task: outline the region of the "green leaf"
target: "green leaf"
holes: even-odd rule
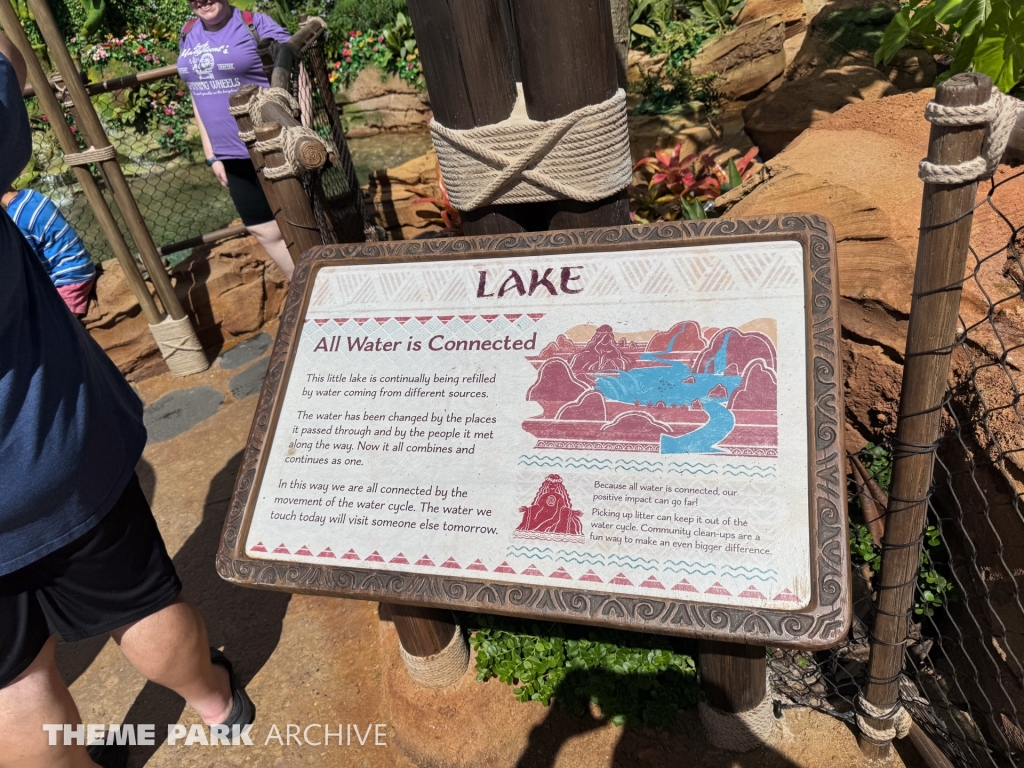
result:
[[[911,8],[907,7],[898,12],[893,18],[883,34],[880,45],[875,54],[875,63],[889,64],[898,52],[906,43],[911,27]]]
[[[649,38],[655,38],[658,36],[651,27],[645,24],[637,23],[630,28],[633,33]]]
[[[1024,2],[1017,1],[1012,3],[1006,0],[993,4],[993,9],[981,32],[981,38],[973,54],[972,65],[974,70],[989,75],[1000,90],[1007,94],[1024,76]]]

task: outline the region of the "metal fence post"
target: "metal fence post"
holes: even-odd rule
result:
[[[864,697],[874,710],[894,713],[898,710],[899,684],[915,591],[931,481],[952,349],[956,337],[958,311],[969,246],[977,182],[951,185],[926,184],[923,192],[920,234],[894,450],[893,469],[885,527],[876,614],[873,627],[867,686]],[[986,133],[985,125],[954,127],[932,125],[927,159],[936,164],[957,164],[979,156]],[[948,106],[980,105],[988,101],[993,83],[986,75],[973,73],[954,76],[937,88],[935,102]],[[869,758],[886,758],[890,753],[891,741],[873,738],[861,730],[858,743]],[[890,720],[864,716],[864,721],[874,732],[888,730]]]

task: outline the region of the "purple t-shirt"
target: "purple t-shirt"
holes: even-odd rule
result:
[[[222,159],[249,159],[249,154],[242,141],[238,138],[236,120],[228,113],[229,97],[246,83],[267,87],[269,83],[263,72],[255,41],[244,23],[241,10],[235,9],[224,27],[211,34],[199,20],[182,38],[177,66],[180,77],[188,84],[194,104],[207,130],[215,156]],[[254,13],[253,23],[260,38],[271,38],[284,43],[290,38],[289,33],[266,15]]]

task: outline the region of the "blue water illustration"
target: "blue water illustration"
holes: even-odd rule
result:
[[[657,364],[629,370],[598,374],[594,387],[608,400],[645,406],[654,406],[660,403],[666,406],[690,406],[698,400],[709,417],[707,423],[692,432],[679,437],[661,436],[660,450],[662,454],[702,453],[709,454],[726,452],[717,446],[735,427],[735,418],[726,404],[733,391],[742,384],[742,376],[726,375],[729,332],[714,357],[706,361],[700,372],[693,372],[686,363],[664,357],[672,351],[675,337],[668,343],[668,349],[663,352],[645,352],[640,360]],[[721,385],[714,398],[710,393]]]

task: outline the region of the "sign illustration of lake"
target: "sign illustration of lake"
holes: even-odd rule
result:
[[[294,360],[285,372],[276,420],[270,428],[245,543],[245,554],[258,559],[309,562],[446,576],[461,572],[474,579],[670,597],[719,605],[798,610],[812,600],[805,254],[801,243],[781,240],[618,252],[319,267],[310,278],[303,321],[296,327]]]

